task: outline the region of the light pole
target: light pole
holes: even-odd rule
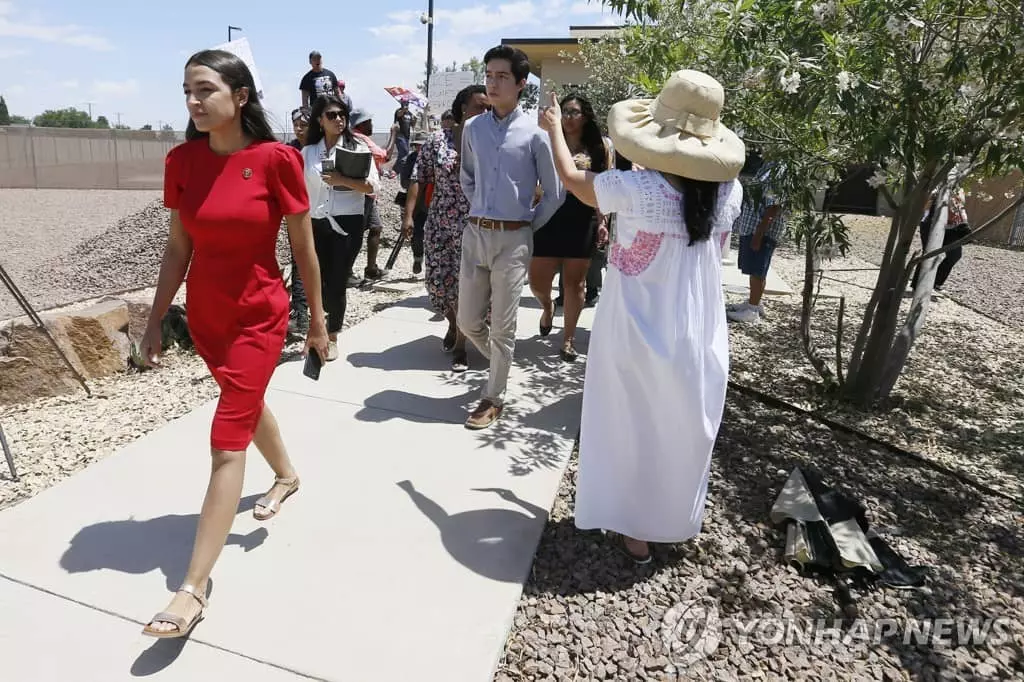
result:
[[[428,10],[427,14],[421,15],[421,23],[427,24],[427,60],[425,86],[425,90],[424,95],[427,100],[427,106],[423,111],[425,128],[429,128],[430,88],[431,77],[433,68],[433,40],[434,18],[434,0],[428,0]]]
[[[243,30],[239,27],[231,26],[229,24],[228,29],[228,42],[230,43],[232,40],[232,31],[241,31]]]

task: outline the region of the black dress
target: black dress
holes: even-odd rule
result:
[[[597,213],[595,208],[586,205],[568,191],[564,202],[548,222],[534,234],[534,258],[589,259],[595,254],[597,240]],[[585,169],[591,168],[589,154],[582,153],[575,156],[576,168]]]

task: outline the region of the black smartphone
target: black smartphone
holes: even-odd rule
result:
[[[303,372],[304,375],[315,381],[319,380],[323,362],[318,352],[314,348],[310,348],[305,361]]]

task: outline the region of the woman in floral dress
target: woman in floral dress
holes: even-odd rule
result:
[[[458,151],[461,147],[461,135],[465,121],[488,110],[488,103],[485,86],[473,85],[464,89],[456,96],[452,109],[454,124],[451,130],[443,130],[431,136],[424,144],[419,154],[411,179],[407,206],[414,206],[419,192],[433,184],[433,189],[424,235],[425,279],[431,307],[447,319],[448,329],[443,341],[442,351],[453,353],[452,369],[457,372],[465,371],[468,367],[465,336],[457,329],[456,318],[462,234],[464,225],[470,206],[461,188],[459,177],[460,168]]]

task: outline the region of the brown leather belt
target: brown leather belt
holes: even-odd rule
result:
[[[484,218],[473,217],[469,217],[467,221],[483,229],[503,231],[510,231],[519,230],[532,224],[528,221],[507,221]]]

